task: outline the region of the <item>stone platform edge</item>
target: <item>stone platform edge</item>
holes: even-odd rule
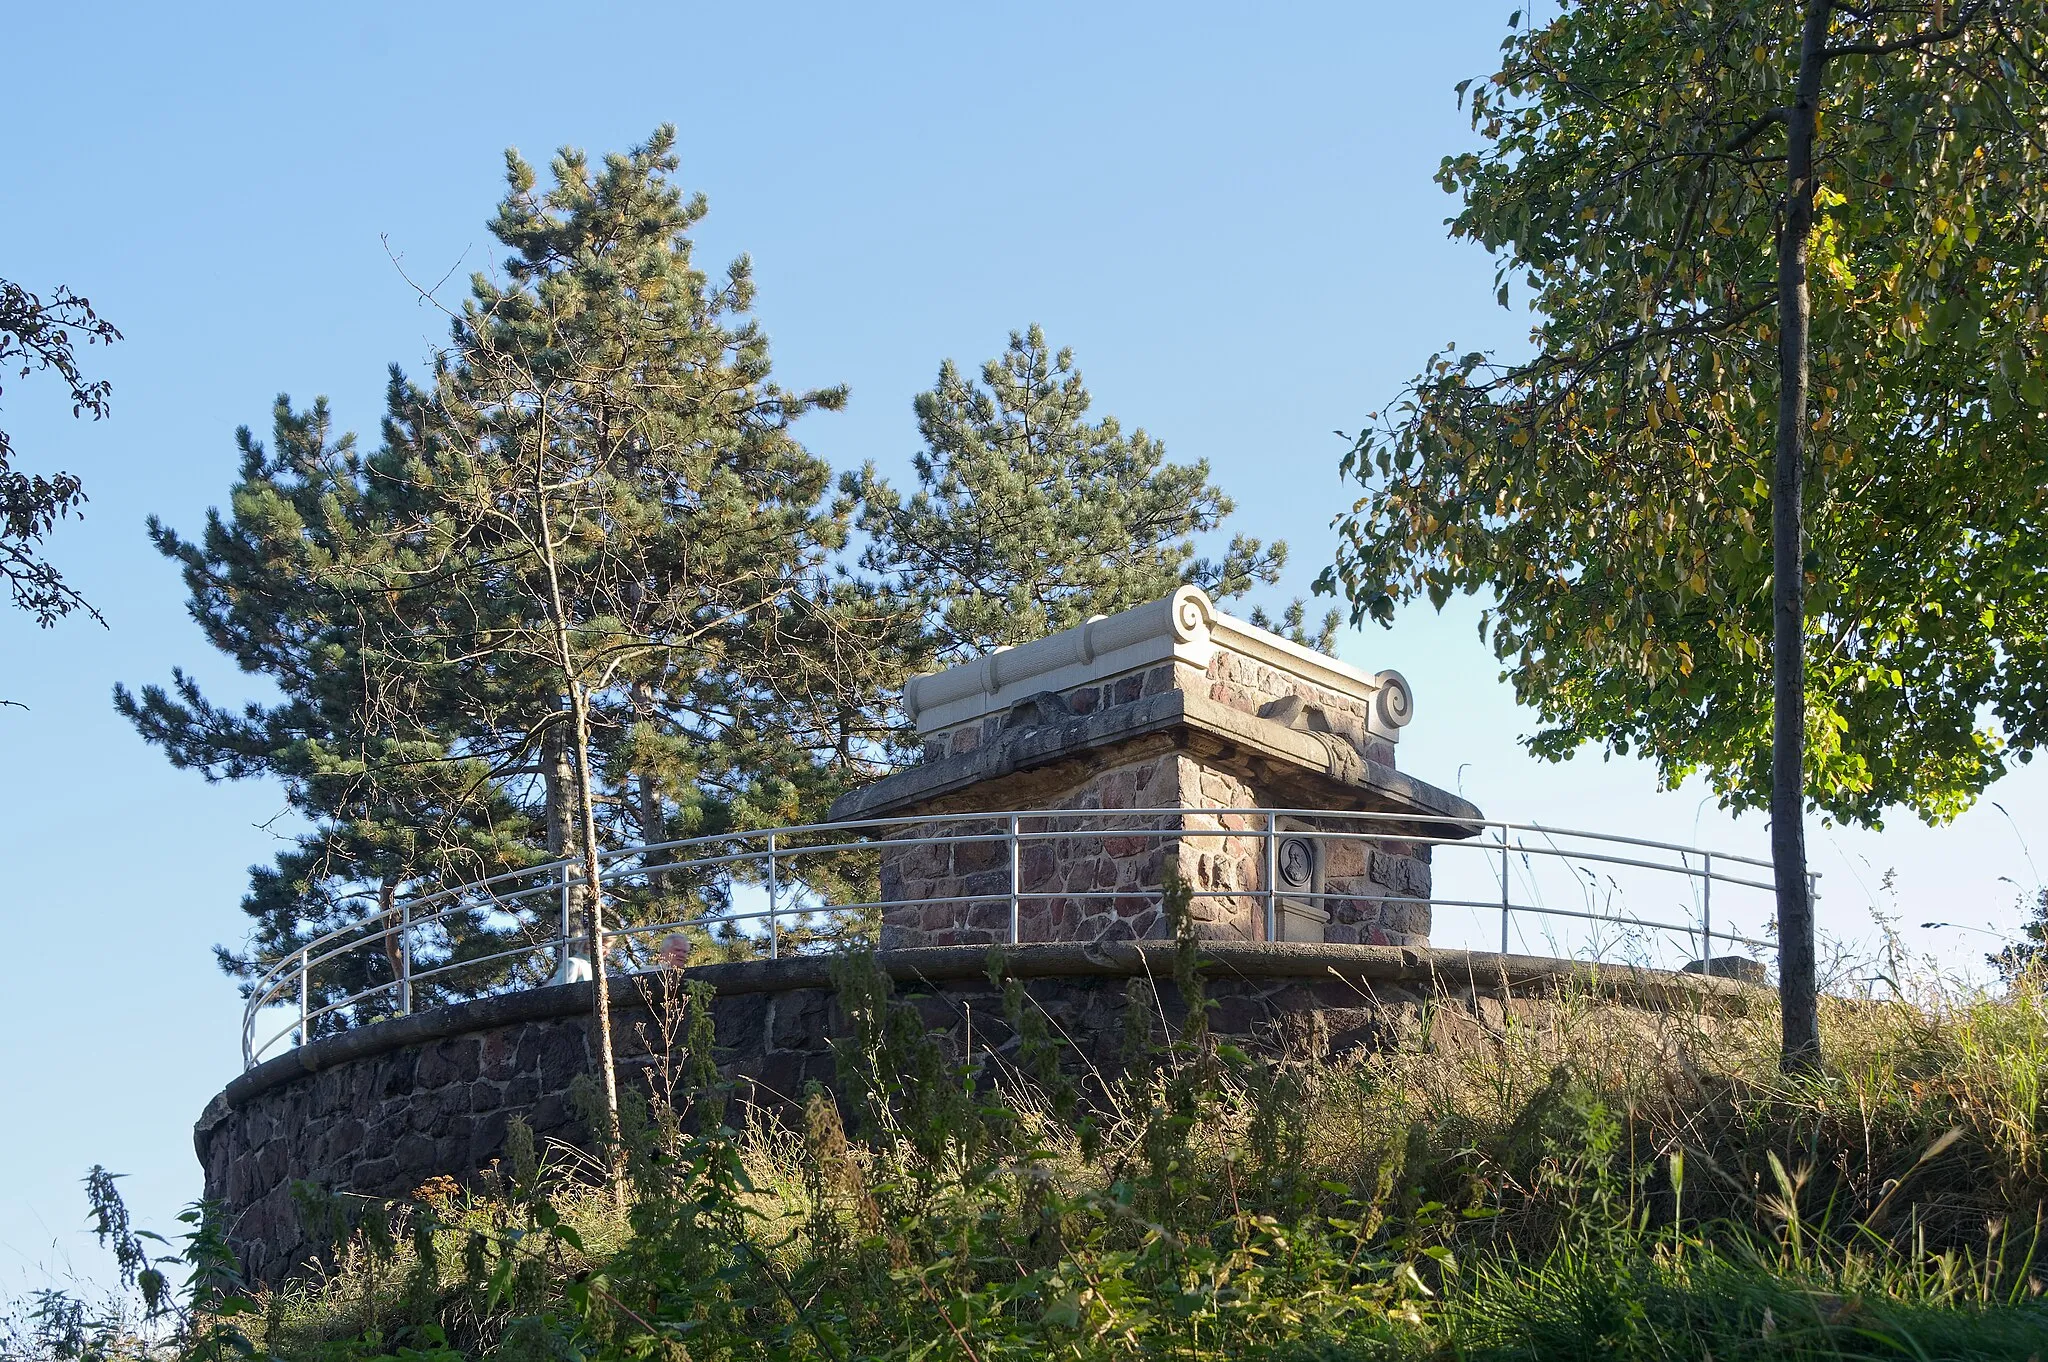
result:
[[[1201,968],[1206,974],[1250,978],[1317,978],[1331,975],[1359,983],[1435,983],[1443,988],[1518,993],[1574,985],[1619,1000],[1665,1005],[1689,999],[1717,1011],[1740,1012],[1773,996],[1764,988],[1721,977],[1519,954],[1323,943],[1206,942],[1201,949]],[[448,1005],[326,1036],[248,1069],[226,1085],[199,1123],[201,1133],[221,1114],[297,1077],[416,1044],[514,1023],[582,1015],[594,1006],[594,985],[589,981],[524,990]],[[1095,976],[1171,978],[1175,945],[1169,941],[915,947],[875,953],[873,960],[898,984],[985,977],[992,952],[1004,955],[1008,974],[1021,979]],[[711,964],[690,968],[688,977],[709,982],[720,994],[735,995],[830,987],[833,965],[842,956],[810,955]],[[645,983],[658,976],[641,974],[615,977],[611,1002],[614,1011],[642,1006]]]

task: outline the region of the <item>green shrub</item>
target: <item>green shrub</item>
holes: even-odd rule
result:
[[[466,1191],[448,1182],[374,1215],[343,1216],[334,1266],[324,1280],[265,1295],[240,1293],[212,1240],[188,1248],[211,1274],[164,1345],[190,1356],[233,1335],[259,1356],[341,1362],[412,1358],[938,1359],[1059,1358],[1485,1359],[2048,1358],[2048,1321],[2035,1266],[2044,1197],[2041,1084],[2048,1067],[2048,1004],[2025,984],[2005,996],[1828,1005],[1828,1073],[1794,1080],[1777,1072],[1774,1017],[1622,1008],[1593,990],[1476,1014],[1447,1006],[1376,1053],[1332,1062],[1308,1053],[1249,1056],[1208,1033],[1196,942],[1183,922],[1175,978],[1189,1021],[1166,1035],[1148,990],[1124,1041],[1126,1072],[1099,1090],[1074,1083],[1064,1044],[1020,982],[997,975],[1015,1042],[964,1064],[866,956],[841,961],[837,989],[852,1032],[838,1053],[838,1095],[816,1086],[783,1118],[739,1103],[714,1066],[708,989],[677,993],[670,1066],[626,1110],[623,1190],[608,1182],[603,1159],[536,1144],[515,1124],[503,1162]]]

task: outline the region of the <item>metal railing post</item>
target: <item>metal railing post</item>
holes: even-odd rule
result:
[[[1501,831],[1501,940],[1500,951],[1504,956],[1510,950],[1510,921],[1511,905],[1510,882],[1510,848],[1507,828],[1504,824]]]
[[[411,905],[409,901],[402,906],[399,945],[399,965],[400,977],[399,998],[401,1015],[409,1015],[412,1009],[412,957],[410,942]]]
[[[571,890],[570,867],[565,861],[559,868],[561,882],[560,899],[560,942],[558,956],[564,963],[571,948]]]
[[[1009,883],[1009,942],[1016,945],[1021,939],[1021,867],[1019,843],[1019,817],[1013,813],[1008,821]]]
[[[1713,879],[1712,852],[1703,852],[1702,908],[1702,971],[1711,970],[1708,963],[1712,960],[1711,897]]]
[[[778,911],[777,895],[778,885],[776,866],[776,834],[770,831],[767,842],[767,863],[766,886],[769,907],[768,926],[770,960],[779,957]]]
[[[1277,814],[1270,811],[1266,814],[1265,841],[1265,939],[1270,943],[1279,940],[1278,904],[1277,900],[1278,878],[1278,861]]]
[[[299,1043],[302,1047],[310,1041],[309,972],[309,948],[302,946],[299,963],[299,1008],[300,1014]]]

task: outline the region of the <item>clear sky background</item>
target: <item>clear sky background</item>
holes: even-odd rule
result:
[[[806,420],[801,435],[838,468],[872,459],[901,477],[917,445],[910,401],[948,356],[973,369],[1029,321],[1075,351],[1101,411],[1161,435],[1175,459],[1205,459],[1239,506],[1235,528],[1291,542],[1296,593],[1330,556],[1342,440],[1440,345],[1513,346],[1528,324],[1492,305],[1488,260],[1446,241],[1435,164],[1468,138],[1450,87],[1490,69],[1510,0],[1420,6],[528,6],[16,6],[9,15],[10,113],[0,144],[0,278],[86,292],[127,338],[82,360],[115,385],[111,420],[74,423],[49,379],[7,380],[1,415],[26,467],[80,472],[93,500],[52,551],[111,627],[75,618],[48,632],[0,614],[0,693],[29,707],[0,711],[0,1093],[0,1292],[70,1269],[97,1275],[78,1181],[95,1161],[125,1174],[138,1221],[162,1229],[201,1186],[189,1132],[206,1099],[237,1071],[238,1001],[209,947],[241,940],[247,866],[269,859],[286,831],[276,787],[211,785],[172,769],[111,711],[112,684],[160,681],[183,664],[221,701],[263,694],[203,643],[174,570],[143,538],[149,513],[192,533],[231,483],[237,424],[267,430],[273,396],[329,396],[340,421],[374,439],[387,363],[419,368],[443,333],[385,254],[427,281],[496,262],[485,223],[501,190],[503,148],[624,150],[665,120],[679,125],[683,183],[710,196],[698,257],[709,267],[750,252],[781,381],[851,385],[850,409]],[[1727,819],[1701,787],[1663,793],[1639,760],[1537,764],[1516,746],[1535,718],[1518,710],[1462,604],[1344,637],[1343,657],[1405,672],[1419,697],[1401,764],[1500,815],[1764,852],[1763,821]],[[2048,763],[2039,763],[1948,829],[1928,830],[1907,815],[1881,833],[1812,828],[1825,929],[1867,939],[1874,903],[1900,914],[1910,945],[1952,969],[1971,969],[2017,919],[2016,887],[2038,884],[2023,839],[2048,858]]]

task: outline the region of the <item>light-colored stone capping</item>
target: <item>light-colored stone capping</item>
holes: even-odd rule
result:
[[[1370,732],[1392,743],[1414,714],[1413,690],[1397,670],[1371,674],[1218,610],[1201,589],[1185,585],[1167,597],[1090,621],[1018,647],[1003,649],[936,673],[912,678],[905,686],[903,704],[923,736],[997,713],[1038,692],[1058,692],[1166,662],[1180,663],[1205,672],[1219,651],[1230,651],[1367,705]]]

